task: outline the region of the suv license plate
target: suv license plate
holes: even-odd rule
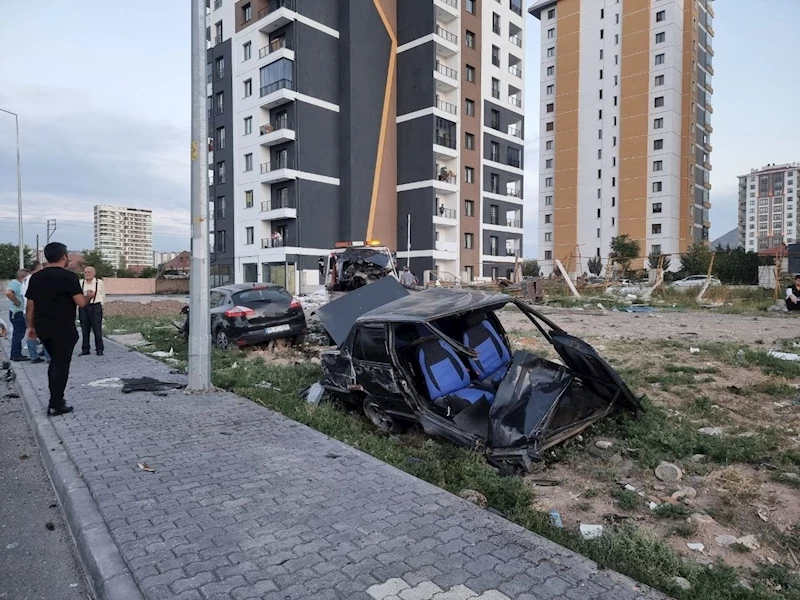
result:
[[[283,325],[265,328],[265,334],[273,334],[288,331],[290,330],[290,326],[287,324]]]

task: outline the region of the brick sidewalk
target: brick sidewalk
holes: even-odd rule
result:
[[[147,600],[336,599],[393,600],[506,600],[660,599],[665,597],[614,572],[598,570],[594,563],[494,515],[343,444],[228,392],[188,396],[182,392],[122,394],[120,389],[87,385],[105,378],[149,376],[164,380],[181,381],[166,365],[108,341],[104,357],[75,357],[67,398],[75,407],[74,414],[51,419],[65,448],[89,488],[128,567]],[[44,412],[47,403],[46,366],[17,363],[14,367],[27,402]],[[139,470],[139,462],[147,462],[156,473]]]

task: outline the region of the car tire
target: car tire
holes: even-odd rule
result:
[[[363,399],[363,411],[366,416],[381,433],[392,434],[400,433],[406,428],[404,423],[395,417],[385,412],[371,397],[368,396]]]
[[[230,340],[227,334],[224,329],[218,328],[214,335],[214,339],[213,342],[215,347],[222,350],[226,350],[230,345]]]
[[[291,338],[291,345],[294,346],[298,346],[303,344],[305,340],[305,334],[300,334],[302,335],[298,335]]]

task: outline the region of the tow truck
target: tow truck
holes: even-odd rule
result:
[[[349,292],[384,278],[392,277],[399,281],[399,277],[396,267],[395,257],[388,247],[384,245],[378,240],[337,242],[325,262],[325,287],[329,300],[333,300]]]

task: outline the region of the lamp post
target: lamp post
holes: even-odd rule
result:
[[[24,268],[24,256],[23,233],[22,204],[21,181],[20,153],[19,132],[19,123],[18,114],[1,108],[0,111],[8,114],[14,116],[16,129],[16,157],[17,179],[18,205],[18,223],[19,245],[19,265],[20,269]]]

